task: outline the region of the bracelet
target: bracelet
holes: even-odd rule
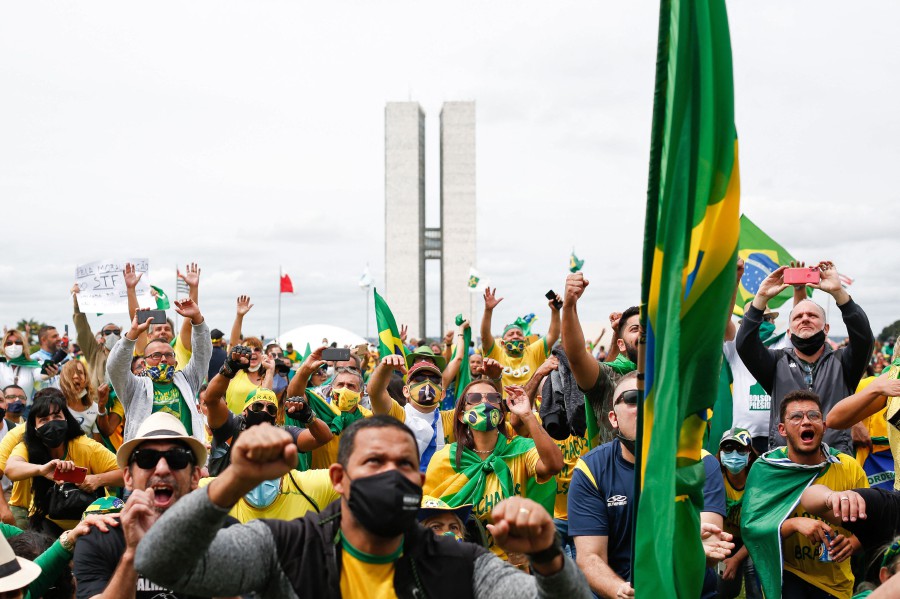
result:
[[[59,543],[68,553],[74,553],[75,543],[69,539],[69,531],[67,530],[62,533],[59,538]]]
[[[105,409],[103,412],[99,412],[99,410],[97,414],[99,418],[101,416],[106,416],[108,413]]]
[[[831,509],[832,507],[829,503],[830,498],[831,498],[834,493],[833,490],[826,495],[824,502],[826,508]]]
[[[549,547],[537,552],[527,555],[532,563],[541,564],[546,564],[552,561],[562,554],[562,550],[557,537],[554,537],[554,541]]]
[[[220,367],[219,374],[226,378],[230,380],[234,378],[236,374],[232,369],[228,367],[227,363],[222,363],[224,364]]]

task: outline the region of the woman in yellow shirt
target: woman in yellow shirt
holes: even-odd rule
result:
[[[58,389],[48,387],[35,394],[33,406],[25,426],[25,437],[13,451],[6,465],[6,475],[13,481],[31,479],[32,485],[31,522],[33,528],[55,536],[76,526],[79,520],[51,520],[49,511],[51,491],[55,483],[54,474],[72,472],[77,468],[87,468],[87,475],[78,487],[87,493],[101,494],[104,486],[124,486],[123,471],[117,466],[115,455],[100,444],[85,436],[79,424],[66,407],[66,399]]]
[[[552,515],[556,491],[554,477],[563,467],[563,458],[559,449],[534,416],[524,389],[518,386],[506,387],[508,398],[503,400],[498,389],[488,380],[476,380],[465,387],[458,399],[454,414],[454,430],[457,441],[444,447],[434,454],[427,470],[423,493],[440,499],[452,507],[473,503],[473,514],[484,524],[490,524],[492,508],[506,498],[517,495],[537,501]],[[517,415],[531,434],[531,438],[514,436],[506,421],[507,411]],[[491,551],[505,558],[504,552],[490,538]]]

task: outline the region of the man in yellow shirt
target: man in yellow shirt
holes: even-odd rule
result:
[[[549,329],[546,336],[528,344],[523,330],[516,324],[507,325],[504,330],[500,345],[496,343],[491,331],[493,310],[504,298],[496,298],[496,289],[486,288],[484,295],[485,306],[481,325],[482,349],[484,356],[498,361],[502,367],[502,388],[515,385],[524,386],[531,378],[537,369],[549,355],[550,350],[559,338],[560,326],[560,312],[554,303],[561,298],[550,300],[551,317]]]

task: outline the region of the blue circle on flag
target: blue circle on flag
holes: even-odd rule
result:
[[[741,279],[741,285],[750,295],[755,295],[762,281],[780,266],[766,254],[756,252],[750,253],[745,261],[745,268],[744,273]]]

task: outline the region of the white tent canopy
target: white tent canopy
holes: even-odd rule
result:
[[[340,327],[324,324],[312,324],[293,329],[282,334],[278,341],[283,349],[289,342],[293,344],[294,350],[302,354],[305,350],[307,342],[313,350],[322,344],[323,339],[327,339],[329,344],[336,342],[338,347],[343,347],[347,345],[354,346],[367,342],[363,337],[349,330]]]

